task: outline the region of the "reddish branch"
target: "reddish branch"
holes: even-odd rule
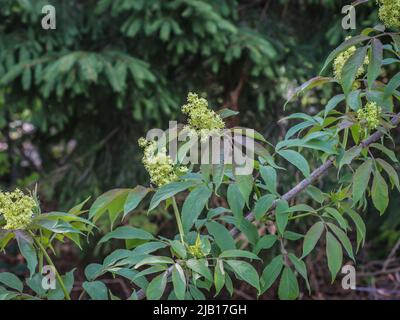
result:
[[[243,71],[241,75],[238,83],[234,89],[227,94],[226,100],[223,106],[225,108],[229,108],[235,111],[239,111],[239,97],[246,82],[247,78],[247,72]],[[233,127],[238,125],[238,117],[236,116],[229,119],[228,119],[227,123],[227,127]]]
[[[282,196],[279,200],[284,200],[289,201],[293,199],[300,193],[313,183],[320,177],[327,172],[334,163],[336,158],[335,156],[332,156],[324,163],[319,167],[312,172],[309,178],[304,179],[289,191]],[[385,134],[381,131],[376,131],[376,132],[360,143],[360,145],[364,148],[377,141]],[[400,122],[400,112],[393,117],[391,121],[394,126],[397,126]],[[144,290],[139,290],[137,294],[138,299],[145,299],[145,294]],[[251,211],[245,218],[249,221],[253,222],[255,218],[253,213]],[[232,228],[230,232],[232,236],[236,237],[240,231],[236,228]],[[273,216],[273,212],[276,207],[277,199],[267,213]],[[171,274],[173,266],[167,269],[168,276]]]

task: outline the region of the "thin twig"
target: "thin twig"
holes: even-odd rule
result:
[[[400,272],[400,267],[397,268],[382,270],[374,272],[369,272],[357,273],[357,277],[373,277],[381,275],[390,274]]]
[[[400,247],[400,238],[392,249],[388,257],[384,263],[382,269],[382,271],[386,270],[390,263],[393,259],[393,258]]]

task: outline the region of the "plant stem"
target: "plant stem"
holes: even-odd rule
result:
[[[67,300],[71,300],[71,298],[60,275],[55,266],[52,260],[48,254],[46,250],[41,243],[31,231],[29,231],[34,241],[39,248],[46,260],[54,269],[56,276],[57,279],[65,296]]]
[[[344,132],[344,136],[343,145],[344,150],[346,150],[348,139],[349,134],[349,130],[347,127]]]
[[[314,212],[306,212],[308,213],[301,214],[294,216],[290,217],[289,220],[292,220],[308,216],[316,213]]]
[[[184,234],[183,227],[179,211],[175,198],[176,197],[172,197],[172,203],[175,215],[175,217],[177,222],[178,228],[180,235],[181,242],[183,245],[185,244],[184,239]]]
[[[345,151],[346,149],[348,140],[349,132],[349,128],[345,128],[344,132],[343,147]],[[349,112],[349,108],[348,104],[346,104],[346,108],[345,113],[347,114]]]
[[[82,300],[85,294],[85,290],[82,290],[81,294],[79,295],[78,300]]]
[[[42,269],[43,271],[43,255],[42,251],[40,251],[38,256],[39,260],[39,271],[40,273]],[[42,237],[42,232],[40,229],[40,237]]]

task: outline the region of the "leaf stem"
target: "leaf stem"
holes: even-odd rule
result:
[[[42,269],[43,271],[43,253],[44,252],[40,251],[38,256],[39,260],[39,271],[40,273]],[[40,229],[40,238],[42,238],[42,232]]]
[[[346,150],[348,140],[349,132],[349,128],[345,128],[344,132],[343,145],[344,150]],[[346,116],[349,111],[349,107],[347,103],[346,104],[346,111],[345,109]]]
[[[179,210],[177,205],[175,197],[173,195],[172,199],[172,203],[176,220],[177,222],[178,229],[180,234],[180,239],[182,244],[185,245],[184,238],[183,224],[182,223]]]
[[[301,214],[294,216],[290,217],[289,220],[292,220],[308,216],[315,214],[315,212],[306,212],[308,213]]]
[[[67,300],[71,300],[71,298],[60,275],[55,266],[51,258],[48,254],[46,250],[43,246],[41,242],[38,240],[33,232],[29,231],[34,241],[39,248],[46,260],[54,269],[56,276],[57,279],[65,296]]]

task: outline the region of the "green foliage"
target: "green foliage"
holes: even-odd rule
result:
[[[85,167],[92,166],[87,178],[80,186],[81,192],[88,194],[116,184],[120,185],[132,181],[138,181],[137,175],[142,169],[134,170],[131,161],[138,163],[136,146],[126,147],[131,141],[136,140],[141,131],[155,124],[161,127],[166,116],[176,115],[182,97],[193,87],[201,88],[210,85],[209,76],[214,84],[223,83],[239,65],[245,61],[254,77],[260,79],[271,73],[274,63],[278,58],[277,51],[271,40],[260,32],[250,23],[239,23],[239,4],[233,0],[217,2],[192,0],[156,1],[138,1],[132,4],[130,0],[89,2],[63,1],[53,1],[57,14],[57,29],[46,32],[40,28],[41,10],[46,1],[36,1],[32,3],[2,0],[1,29],[6,35],[0,42],[0,83],[3,88],[7,88],[6,103],[1,103],[1,112],[10,112],[10,121],[18,119],[24,112],[24,120],[33,124],[38,129],[32,135],[22,138],[14,148],[22,149],[22,143],[28,139],[40,148],[40,155],[48,173],[57,168],[65,156],[74,160],[68,163],[69,176],[61,175],[63,200],[74,198],[66,192],[65,183],[71,184],[78,179]],[[42,146],[40,139],[49,130],[53,131],[52,138]],[[77,148],[68,152],[67,144],[72,138],[77,142]],[[11,103],[19,107],[8,110],[6,106]],[[220,95],[224,88],[216,87],[216,94]],[[112,147],[104,148],[111,140]],[[55,149],[61,149],[61,154],[56,153]],[[41,169],[34,166],[30,170]],[[108,172],[107,180],[103,173]],[[127,170],[132,172],[126,177]]]
[[[99,240],[98,245],[116,239],[125,241],[125,248],[113,250],[101,263],[91,263],[85,269],[86,280],[81,287],[90,299],[116,299],[101,279],[106,274],[127,279],[133,287],[132,299],[139,297],[139,292],[149,299],[160,299],[167,296],[167,284],[171,279],[173,290],[169,299],[204,299],[212,289],[217,297],[225,288],[231,296],[235,287],[232,278],[250,285],[256,298],[276,285],[279,299],[298,299],[303,284],[311,291],[305,258],[314,254],[324,245],[327,265],[334,283],[342,266],[345,254],[356,262],[356,253],[366,237],[366,226],[358,211],[370,200],[382,216],[389,204],[389,189],[399,188],[399,179],[396,171],[389,162],[377,157],[377,152],[397,163],[394,151],[384,145],[391,129],[400,122],[394,113],[395,100],[400,101],[400,95],[392,81],[384,84],[382,74],[387,58],[400,62],[397,34],[380,28],[365,29],[360,36],[347,40],[331,53],[325,63],[324,73],[338,55],[352,46],[359,47],[344,64],[340,80],[330,77],[315,77],[296,89],[290,99],[320,86],[335,85],[344,92],[329,100],[327,107],[314,114],[294,113],[282,121],[299,121],[275,147],[258,133],[252,135],[242,134],[239,138],[254,141],[254,173],[239,176],[237,164],[225,164],[217,169],[205,164],[198,166],[192,163],[187,173],[160,187],[119,188],[106,192],[95,200],[88,212],[89,220],[82,217],[85,201],[66,212],[42,213],[38,205],[28,226],[21,230],[0,230],[0,247],[5,248],[11,239],[16,238],[21,253],[27,261],[30,276],[25,282],[36,294],[23,294],[23,283],[9,272],[0,275],[0,299],[38,299],[69,298],[74,279],[73,270],[63,276],[56,272],[61,291],[56,293],[41,288],[43,259],[54,265],[48,252],[56,241],[73,240],[79,247],[81,237],[92,234],[100,217],[107,214],[113,228]],[[272,47],[247,28],[237,27],[228,20],[236,18],[236,12],[224,0],[218,8],[204,1],[116,1],[104,0],[97,3],[96,14],[110,12],[113,19],[122,15],[126,18],[117,32],[129,38],[155,36],[166,45],[166,52],[176,52],[171,61],[176,64],[187,55],[200,55],[212,72],[219,73],[211,53],[225,54],[226,63],[241,58],[240,51],[229,56],[226,45],[238,42],[246,46],[250,61],[260,63],[263,53],[272,59],[276,54]],[[101,64],[96,64],[92,55],[81,57],[86,64],[84,86],[78,90],[70,88],[72,96],[90,91],[85,86],[104,77],[115,93],[125,89],[115,70],[117,62],[109,59],[120,57],[119,67],[134,68],[137,79],[133,78],[139,88],[146,82],[154,82],[151,71],[137,58],[102,52]],[[141,204],[151,191],[148,214],[159,208],[173,212],[178,233],[166,238],[125,224],[124,219]],[[61,64],[58,57],[45,67],[36,79],[44,88],[43,97],[49,98],[61,83],[68,82],[67,72],[76,68],[75,54],[70,53]],[[374,120],[379,124],[376,133],[356,111],[369,103],[375,103],[382,109]],[[277,164],[290,162],[305,178],[287,192],[281,182],[285,173],[291,173],[293,168],[284,168]],[[337,170],[338,179],[329,191],[311,185],[333,165]],[[23,70],[6,71],[3,82],[12,82]],[[357,72],[368,54],[370,61],[366,78]],[[313,223],[303,235],[298,222],[304,219]],[[293,249],[292,242],[302,243],[302,254],[299,258]],[[358,244],[355,251],[349,235],[355,229]],[[150,12],[159,19],[149,22],[143,12]],[[199,39],[210,38],[209,47],[200,45]],[[382,35],[387,35],[390,43],[379,45]],[[267,264],[263,254],[267,250],[271,258]],[[30,76],[24,75],[24,84],[28,86]],[[292,201],[305,189],[307,194]],[[0,227],[6,224],[1,212]],[[222,205],[215,205],[215,198],[220,198]],[[260,230],[269,230],[271,234],[259,234]],[[236,114],[225,109],[226,116]],[[226,131],[238,133],[237,127]],[[310,167],[320,165],[313,173]],[[162,82],[156,88],[163,89]],[[122,222],[117,219],[122,213]],[[194,37],[183,36],[192,33]]]
[[[0,154],[1,183],[8,186],[18,184],[22,187],[30,186],[39,180],[47,200],[56,197],[62,207],[109,189],[130,184],[143,183],[148,180],[139,164],[138,149],[133,143],[147,128],[166,126],[165,118],[175,118],[186,93],[195,88],[208,96],[213,105],[222,105],[240,110],[243,125],[251,124],[267,133],[266,127],[272,126],[271,136],[277,136],[273,125],[280,116],[279,108],[271,107],[283,104],[287,90],[302,82],[319,68],[321,59],[330,48],[316,44],[328,43],[331,47],[342,40],[344,32],[332,16],[341,10],[342,4],[332,0],[319,3],[315,1],[287,4],[286,0],[275,1],[266,14],[263,2],[250,4],[235,0],[112,1],[53,1],[57,15],[57,30],[42,30],[40,23],[42,18],[41,9],[47,1],[21,1],[1,0],[0,29],[4,36],[0,41],[0,141],[4,142],[21,129],[8,126],[15,121],[32,124],[36,130],[19,136],[11,148],[14,155]],[[22,156],[26,143],[32,144],[42,162],[28,161]],[[377,14],[361,9],[357,13],[358,20],[364,25],[375,19]],[[320,25],[319,33],[307,33],[316,25]],[[236,91],[242,82],[243,90]],[[238,101],[232,98],[238,93]]]

